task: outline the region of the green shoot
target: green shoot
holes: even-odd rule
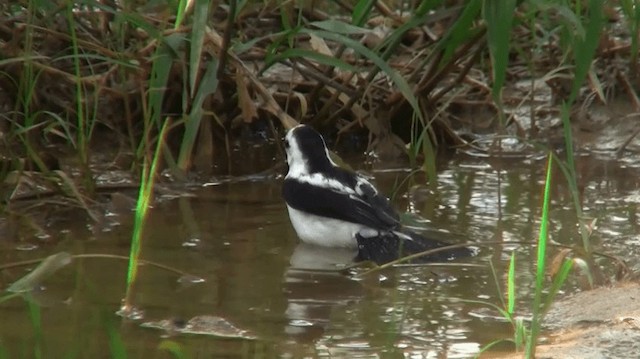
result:
[[[41,310],[39,305],[35,301],[30,298],[31,294],[27,293],[25,296],[28,305],[31,322],[35,333],[34,334],[33,339],[35,342],[33,348],[33,357],[37,359],[43,358],[43,352],[45,351],[43,347],[44,336],[44,332],[42,326]]]
[[[526,344],[525,355],[526,358],[534,358],[537,339],[540,329],[541,321],[542,317],[541,313],[542,297],[544,286],[546,262],[546,251],[548,236],[549,212],[551,186],[552,162],[552,156],[549,156],[546,175],[543,199],[543,203],[539,233],[537,251],[536,270],[531,328],[529,334],[529,338]]]
[[[143,231],[153,193],[153,187],[156,175],[159,160],[169,126],[168,119],[164,124],[161,131],[152,160],[150,168],[146,156],[143,166],[142,174],[138,199],[136,208],[133,235],[130,251],[128,273],[127,271],[126,294],[121,311],[125,316],[133,310],[132,302],[135,282],[136,282],[143,235]]]
[[[507,312],[510,316],[512,320],[513,318],[515,307],[515,290],[516,286],[515,279],[515,252],[512,252],[508,270],[507,283]]]

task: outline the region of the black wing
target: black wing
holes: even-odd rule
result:
[[[357,260],[368,260],[373,261],[379,265],[393,261],[403,257],[446,246],[452,244],[440,240],[423,236],[403,228],[402,232],[396,231],[380,231],[376,233],[355,234],[358,244],[358,255]],[[474,253],[470,248],[464,247],[459,247],[438,252],[416,258],[411,261],[413,263],[425,263],[437,261],[445,261],[474,255]]]
[[[368,226],[375,229],[384,230],[390,230],[399,227],[399,216],[389,203],[388,199],[378,193],[372,185],[362,178],[358,178],[350,185],[346,185],[344,190],[331,187],[324,187],[291,178],[286,178],[283,185],[283,196],[288,205],[298,210],[312,214],[337,219]]]

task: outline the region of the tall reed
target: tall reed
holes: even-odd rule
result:
[[[542,293],[545,288],[545,280],[547,271],[546,258],[548,238],[549,213],[551,180],[553,157],[549,155],[548,160],[545,183],[540,227],[537,245],[536,270],[533,302],[531,311],[532,313],[532,319],[526,340],[525,355],[526,359],[535,358],[536,347],[542,320],[546,312],[558,291],[565,281],[573,265],[573,261],[569,259],[565,259],[558,274],[555,278],[551,287],[545,298]]]
[[[133,303],[133,298],[135,285],[137,278],[145,224],[148,214],[149,208],[153,195],[153,190],[159,162],[161,157],[166,135],[168,131],[170,121],[166,120],[156,143],[156,148],[151,158],[145,157],[141,174],[140,186],[136,208],[134,226],[131,242],[126,284],[126,292],[120,312],[124,316],[132,315],[135,311]]]

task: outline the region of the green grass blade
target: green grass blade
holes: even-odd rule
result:
[[[263,41],[267,39],[280,39],[285,36],[285,32],[273,32],[266,35],[253,38],[249,39],[245,42],[236,42],[231,45],[230,49],[233,54],[237,56],[242,54],[247,51],[256,47],[258,43]],[[273,56],[273,53],[277,46],[274,47],[270,46],[271,51],[265,51]],[[282,41],[275,41],[279,45]]]
[[[422,130],[420,138],[418,142],[418,147],[422,149],[422,152],[424,160],[422,166],[423,170],[424,170],[428,177],[429,183],[433,190],[437,190],[437,186],[438,180],[437,176],[436,159],[437,156],[436,151],[431,139],[431,133],[428,127],[426,127]],[[421,117],[414,112],[414,116],[413,121],[415,123],[417,117]],[[424,124],[424,121],[421,122]]]
[[[116,65],[132,70],[136,70],[140,69],[140,65],[135,63],[128,59],[124,58],[111,58],[103,55],[89,54],[78,54],[77,57],[80,60],[89,62],[91,60],[95,60],[103,62],[110,64]],[[75,55],[65,55],[67,56],[62,56],[51,59],[45,58],[53,64],[60,62],[63,63],[67,61],[74,61]]]
[[[118,331],[110,315],[106,313],[101,313],[104,323],[105,331],[106,331],[111,358],[126,359],[128,356],[125,344],[121,334]]]
[[[501,307],[493,303],[485,301],[477,300],[459,299],[462,303],[476,304],[493,308],[494,309],[502,315],[506,314],[505,310]],[[505,316],[505,319],[508,320],[508,317]]]
[[[561,116],[563,127],[563,132],[565,143],[566,155],[566,166],[562,166],[562,162],[558,161],[566,177],[572,197],[577,217],[579,220],[579,228],[584,249],[587,254],[591,254],[591,246],[588,233],[582,221],[582,209],[580,201],[580,195],[578,190],[576,169],[574,157],[571,117],[570,115],[571,107],[569,103],[564,103],[561,107]]]
[[[335,57],[326,55],[310,50],[295,48],[291,49],[288,49],[274,56],[269,58],[265,65],[268,67],[279,61],[285,60],[286,59],[300,57],[316,62],[320,64],[332,66],[347,71],[358,71],[357,68]]]
[[[507,283],[507,311],[512,317],[515,309],[515,284],[516,286],[515,279],[515,252],[512,252],[508,270]]]
[[[443,4],[444,0],[424,0],[426,1],[422,1],[418,7],[414,12],[416,14],[425,14],[429,13],[442,4]]]
[[[31,322],[34,330],[34,334],[33,338],[34,342],[33,351],[33,357],[37,359],[43,358],[43,350],[44,332],[42,326],[41,309],[39,305],[27,294],[25,297],[28,305]]]
[[[354,7],[353,11],[351,15],[352,20],[352,24],[358,26],[362,26],[365,22],[371,12],[371,10],[376,2],[376,0],[359,0]]]
[[[568,101],[571,105],[578,96],[581,87],[589,71],[597,48],[599,44],[600,36],[604,25],[603,0],[589,0],[587,23],[585,27],[586,30],[584,38],[577,39],[574,45],[574,54],[575,66],[574,79],[571,93]]]
[[[191,358],[185,351],[182,344],[181,344],[173,340],[164,339],[158,346],[158,349],[169,352],[174,358],[179,359],[186,359]]]
[[[181,144],[177,164],[177,166],[181,171],[186,172],[190,163],[191,157],[195,144],[203,115],[203,111],[202,107],[206,97],[216,92],[219,83],[217,77],[219,61],[213,57],[208,63],[202,80],[198,88],[192,104],[188,119],[185,124],[185,130]]]
[[[293,27],[290,17],[289,13],[283,4],[280,4],[279,9],[280,19],[280,23],[282,27],[282,29],[286,31],[287,32],[291,31]]]
[[[575,165],[572,132],[572,126],[570,120],[571,107],[578,95],[581,87],[589,72],[594,55],[599,43],[600,35],[604,25],[604,16],[602,11],[603,5],[603,0],[590,0],[588,8],[589,10],[584,38],[580,38],[576,40],[574,47],[575,68],[574,77],[571,93],[567,102],[562,105],[561,114],[567,156],[568,178],[569,185],[572,191],[575,209],[579,219],[581,219],[581,207],[577,189],[577,179]],[[587,232],[581,221],[580,223],[580,231],[584,249],[587,254],[591,253],[591,247]]]
[[[0,340],[0,359],[8,359],[10,358],[8,350],[5,349],[2,340]]]
[[[198,82],[198,77],[204,40],[204,36],[206,29],[209,11],[209,0],[195,0],[193,25],[191,32],[191,37],[189,63],[189,78],[191,94],[195,93]]]
[[[537,250],[535,285],[535,291],[533,303],[532,314],[531,328],[525,351],[525,358],[535,358],[535,349],[537,342],[537,337],[540,329],[542,294],[544,287],[546,260],[546,250],[548,235],[549,211],[551,180],[553,157],[549,154],[548,160],[543,199],[543,203]]]
[[[508,65],[510,45],[510,38],[513,19],[515,12],[516,0],[484,1],[483,13],[487,28],[487,39],[491,56],[493,84],[492,93],[494,99],[497,103],[501,103],[501,95],[506,76],[506,72]]]
[[[153,191],[153,187],[158,163],[169,126],[169,121],[165,121],[156,145],[150,168],[146,156],[144,161],[139,193],[136,208],[134,226],[130,250],[128,271],[127,272],[126,291],[124,303],[121,312],[128,313],[132,308],[132,304],[133,288],[137,278],[137,273],[142,244],[143,232]]]
[[[207,63],[207,67],[203,76],[203,79],[199,86],[195,95],[193,99],[193,108],[202,110],[202,106],[207,96],[214,94],[218,90],[219,79],[217,78],[217,74],[219,62],[217,58],[213,58]]]
[[[481,355],[485,352],[489,350],[494,346],[498,344],[508,342],[512,342],[512,340],[510,339],[498,339],[484,345],[479,351],[476,355],[475,358],[480,358]]]
[[[83,99],[85,93],[83,85],[80,79],[82,75],[80,62],[78,40],[76,30],[77,24],[76,24],[73,12],[73,5],[70,1],[66,10],[67,19],[69,26],[69,36],[71,39],[71,46],[73,54],[72,58],[73,62],[74,75],[76,76],[75,85],[75,93],[77,129],[77,149],[80,159],[81,164],[83,167],[88,166],[88,138],[86,138],[87,130],[86,128],[88,119],[86,115],[84,106],[85,102]]]
[[[466,42],[475,35],[474,29],[479,15],[482,9],[482,0],[472,0],[468,2],[458,18],[438,43],[435,52],[443,48],[444,52],[440,62],[440,66],[448,63],[455,52],[461,44]]]
[[[36,61],[38,60],[42,61],[46,60],[50,60],[50,57],[46,56],[36,55],[24,55],[22,56],[14,57],[2,59],[0,59],[0,68],[3,67],[13,64],[22,64],[26,62]],[[3,73],[3,76],[5,76],[9,77],[7,73]]]
[[[168,79],[175,52],[175,49],[179,48],[179,44],[184,42],[184,36],[180,34],[173,34],[165,38],[163,44],[157,47],[153,60],[149,82],[147,107],[145,108],[146,112],[144,116],[145,123],[144,126],[146,133],[138,148],[137,157],[142,158],[146,149],[150,147],[149,138],[154,122],[160,129],[164,97]]]
[[[332,20],[328,20],[313,22],[309,23],[308,25],[322,30],[339,33],[345,35],[360,35],[370,33],[372,32],[372,30],[353,25],[337,20],[330,19]]]
[[[178,29],[181,25],[184,20],[188,0],[179,0],[177,7],[176,15],[176,19],[174,25],[174,29]]]

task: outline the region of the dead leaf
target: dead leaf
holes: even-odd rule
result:
[[[300,124],[288,114],[282,110],[282,109],[264,85],[235,54],[229,53],[229,59],[231,64],[236,67],[236,71],[238,72],[242,71],[255,88],[255,89],[264,102],[264,109],[278,118],[285,129],[290,129]],[[206,35],[210,45],[213,45],[213,49],[220,49],[222,46],[222,38],[214,29],[207,27],[206,31]],[[209,48],[206,49],[211,55],[216,56],[216,52]]]
[[[299,118],[303,118],[306,116],[308,108],[308,104],[306,98],[303,93],[297,92],[293,92],[293,95],[298,99],[300,106],[300,111]]]
[[[15,282],[7,289],[8,292],[19,293],[29,292],[35,288],[59,269],[71,263],[72,257],[68,252],[59,252],[46,258],[33,270],[26,275]]]
[[[236,73],[236,83],[238,95],[238,105],[240,108],[242,117],[245,123],[251,123],[258,116],[256,107],[249,93],[248,87],[244,77],[244,72],[237,68]]]
[[[547,275],[552,278],[556,275],[562,266],[565,260],[572,252],[572,250],[568,248],[564,248],[557,253],[552,259],[547,271]]]
[[[313,34],[310,34],[310,45],[313,50],[321,54],[333,57],[334,55],[326,43],[323,39]]]

